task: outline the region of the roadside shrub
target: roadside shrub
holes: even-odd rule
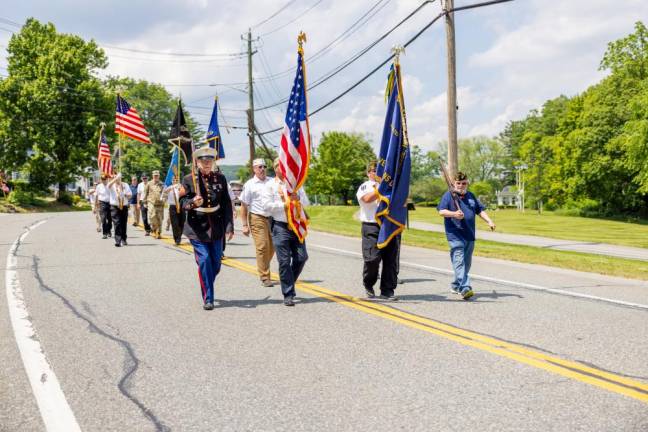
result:
[[[11,204],[19,206],[33,205],[37,202],[34,195],[33,192],[28,192],[18,189],[14,189],[8,196],[7,201]]]
[[[57,200],[57,201],[61,203],[66,205],[71,206],[74,204],[73,195],[72,195],[68,193],[64,193],[60,195],[59,196]]]

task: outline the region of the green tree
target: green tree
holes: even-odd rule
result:
[[[362,134],[331,131],[323,134],[315,153],[312,158],[307,185],[307,189],[310,194],[326,196],[330,202],[335,198],[339,198],[346,206],[357,189],[366,178],[366,166],[371,160],[376,160],[376,156],[368,140]]]
[[[424,153],[422,149],[416,145],[411,146],[411,169],[410,180],[412,184],[422,178],[430,176],[439,176],[440,167],[438,162],[439,154],[434,151],[429,151]]]
[[[0,140],[0,164],[9,169],[27,171],[32,184],[44,189],[51,184],[57,184],[60,191],[65,191],[65,185],[84,172],[96,154],[97,142],[94,138],[100,122],[110,109],[100,81],[95,75],[98,70],[105,68],[107,64],[104,52],[93,41],[87,42],[77,36],[58,33],[52,23],[44,24],[30,17],[18,33],[14,34],[8,44],[8,77],[0,82]]]

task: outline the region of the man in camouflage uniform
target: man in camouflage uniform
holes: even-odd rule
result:
[[[148,182],[144,189],[143,201],[146,203],[148,211],[148,217],[152,232],[153,237],[158,239],[161,238],[161,230],[164,213],[164,202],[162,198],[162,194],[164,189],[164,183],[160,179],[159,171],[158,170],[152,172],[153,180]]]

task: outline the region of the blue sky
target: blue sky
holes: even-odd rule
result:
[[[298,0],[264,24],[255,26],[281,8],[288,0],[265,1],[251,0],[199,0],[123,1],[37,0],[25,1],[5,0],[0,17],[21,23],[29,16],[54,23],[59,31],[92,38],[105,48],[111,65],[102,74],[129,76],[165,84],[171,93],[182,98],[206,130],[214,94],[218,92],[224,115],[220,123],[244,126],[247,101],[244,85],[214,87],[207,84],[246,82],[248,70],[244,59],[213,61],[213,57],[176,57],[123,51],[106,46],[153,51],[213,54],[243,51],[241,36],[251,26],[254,37],[261,36],[255,45],[260,52],[254,56],[255,102],[256,108],[288,97],[293,76],[288,74],[271,81],[262,77],[294,67],[296,56],[296,36],[301,29],[309,35],[305,49],[308,79],[311,83],[366,46],[423,2],[416,0]],[[459,124],[459,136],[497,135],[510,120],[522,118],[549,98],[579,93],[605,76],[597,67],[608,42],[631,33],[636,20],[648,21],[648,2],[641,0],[574,0],[554,2],[543,0],[520,0],[456,14]],[[446,137],[446,99],[445,30],[441,19],[409,47],[401,60],[411,143],[432,150]],[[309,121],[315,142],[328,129],[367,133],[377,149],[385,111],[383,96],[388,66]],[[309,93],[309,109],[315,110],[354,83],[386,58],[392,45],[404,43],[441,11],[439,1],[432,3],[352,65]],[[221,129],[228,157],[223,164],[244,163],[248,146],[245,132]],[[308,57],[335,39],[371,8],[376,12],[368,22],[315,61]],[[282,126],[285,106],[255,113],[260,131]],[[4,49],[14,27],[0,23],[0,49]],[[456,7],[473,3],[479,0],[455,0]],[[280,134],[270,134],[267,139],[276,146]],[[0,57],[0,74],[5,74],[6,60]]]

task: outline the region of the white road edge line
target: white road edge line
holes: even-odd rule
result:
[[[73,413],[63,393],[59,382],[47,359],[38,338],[25,303],[17,272],[17,258],[16,253],[19,245],[31,231],[47,221],[43,220],[26,228],[22,235],[14,241],[7,256],[6,271],[6,291],[11,321],[17,345],[46,429],[49,432],[80,432],[81,430]]]
[[[640,304],[586,294],[544,287],[536,285],[479,275],[471,274],[472,279],[495,283],[515,287],[519,287],[531,290],[567,296],[576,298],[580,298],[597,301],[620,305],[644,310],[648,310],[648,305]],[[446,269],[401,261],[401,265],[435,272],[447,275],[453,275],[452,271]],[[361,253],[310,243],[309,246],[318,249],[327,250],[352,256],[362,257]]]

